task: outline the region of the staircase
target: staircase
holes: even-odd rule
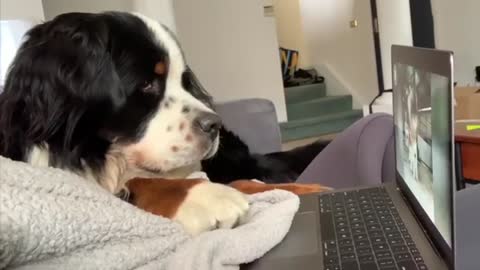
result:
[[[286,101],[287,107],[288,122],[282,123],[280,125],[282,133],[282,139],[284,142],[340,132],[362,117],[362,111],[352,109],[352,96],[348,95],[338,96],[326,96],[326,87],[324,83],[319,83],[315,84],[285,88]]]

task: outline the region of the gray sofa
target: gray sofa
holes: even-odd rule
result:
[[[363,118],[341,133],[318,155],[296,181],[302,183],[318,183],[335,188],[340,188],[370,185],[382,183],[383,179],[390,181],[394,179],[393,119],[391,115],[380,113],[376,113]],[[273,103],[263,99],[246,99],[242,100],[217,104],[216,109],[222,118],[225,126],[236,133],[249,147],[253,153],[269,153],[281,150],[281,135]]]

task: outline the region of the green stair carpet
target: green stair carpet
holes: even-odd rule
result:
[[[362,117],[362,110],[352,110],[352,98],[350,95],[336,96],[326,96],[326,88],[324,83],[319,83],[315,84],[285,88],[287,111],[289,122],[281,123],[282,139],[284,142],[340,132]]]

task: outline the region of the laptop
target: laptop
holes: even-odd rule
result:
[[[393,104],[396,162],[396,179],[383,179],[388,183],[380,186],[339,190],[326,193],[306,195],[301,197],[300,208],[294,219],[291,229],[284,240],[262,258],[241,268],[255,270],[279,269],[352,270],[390,269],[409,270],[432,270],[453,269],[453,196],[454,190],[452,93],[453,93],[453,56],[452,52],[401,46],[392,46]]]

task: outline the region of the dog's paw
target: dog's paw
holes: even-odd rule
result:
[[[218,228],[231,228],[237,224],[242,217],[247,213],[249,206],[246,196],[242,193],[228,186],[209,182],[203,182],[192,187],[188,192],[188,194],[183,202],[179,207],[173,219],[182,224],[189,233],[196,235],[200,233]]]

